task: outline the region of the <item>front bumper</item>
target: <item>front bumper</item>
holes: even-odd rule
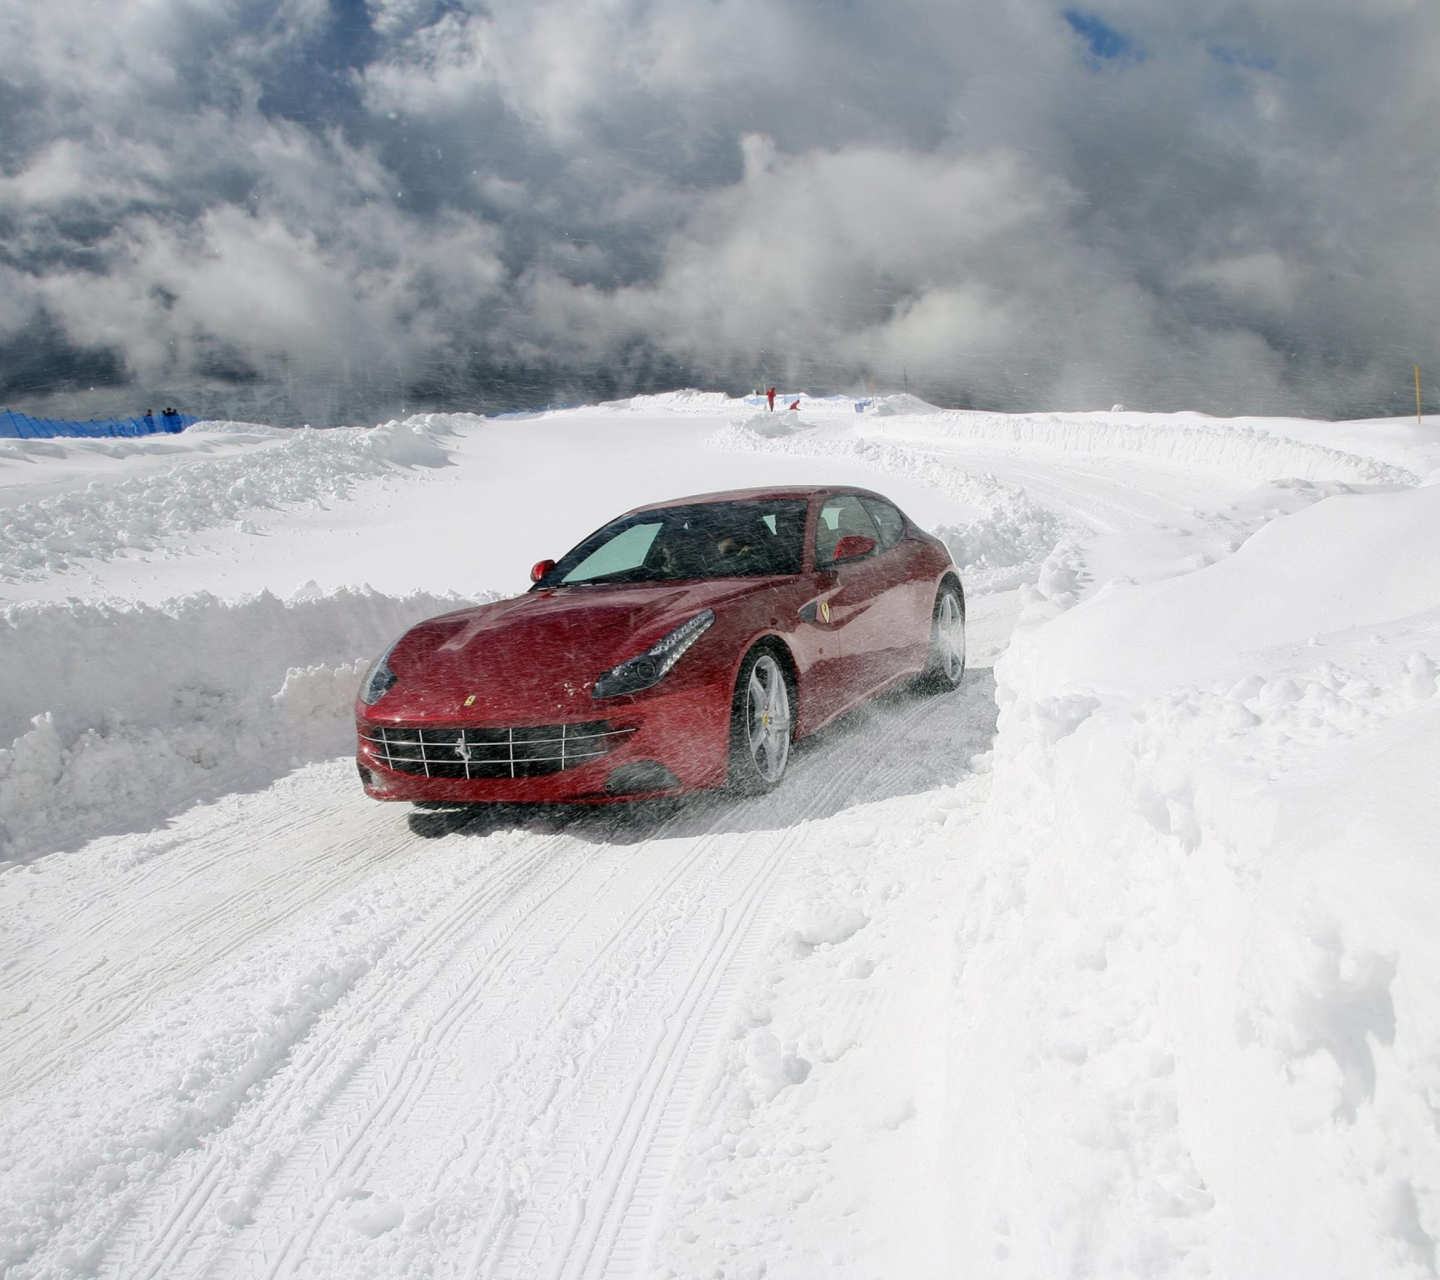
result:
[[[539,776],[487,777],[440,777],[388,768],[384,753],[365,737],[376,729],[479,730],[535,727],[535,719],[512,725],[473,721],[398,721],[359,714],[357,762],[366,794],[378,800],[471,803],[597,803],[650,798],[722,786],[728,773],[729,699],[720,691],[704,685],[667,692],[597,703],[587,724],[602,716],[617,732],[614,746],[601,757]]]

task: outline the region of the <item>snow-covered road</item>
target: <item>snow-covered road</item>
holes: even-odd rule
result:
[[[12,511],[7,657],[35,673],[0,696],[16,745],[0,754],[0,833],[11,861],[0,878],[0,1275],[137,1277],[934,1277],[999,1273],[1016,1254],[1026,1275],[1255,1274],[1246,1251],[1213,1213],[1159,1239],[1132,1207],[1155,1199],[1142,1180],[1107,1197],[1079,1194],[1124,1130],[1071,1149],[1027,1128],[1026,1107],[997,1102],[998,1068],[1023,1092],[1078,998],[1075,980],[1026,970],[1069,937],[1068,917],[1032,913],[1047,895],[1045,819],[1079,803],[1053,760],[1116,683],[1078,696],[1033,676],[1051,620],[1089,614],[1074,604],[1182,581],[1347,486],[1405,488],[1432,457],[1420,445],[1341,454],[1281,424],[1116,424],[1111,449],[1096,448],[1093,421],[1036,420],[1017,444],[984,415],[856,414],[847,400],[772,419],[717,396],[681,395],[519,421],[440,420],[304,439],[211,427],[184,483],[158,486],[154,460],[48,457],[10,462],[2,491]],[[948,538],[971,585],[972,672],[955,695],[887,697],[802,746],[782,789],[767,797],[595,811],[411,811],[366,801],[344,756],[355,663],[446,594],[517,590],[525,568],[631,503],[719,487],[804,478],[871,484]],[[1426,1241],[1433,1186],[1420,1160],[1397,1228],[1344,1255],[1411,1265]],[[996,745],[997,687],[991,668],[1023,612],[1029,656],[1001,692],[1014,738]],[[1133,1157],[1173,1191],[1207,1144],[1186,1140],[1183,1160],[1136,1139]],[[1161,837],[1203,850],[1209,818],[1176,817],[1185,789],[1170,785]],[[125,545],[96,559],[83,496]],[[1097,1002],[1145,998],[1118,964]],[[1004,812],[987,809],[993,761],[1006,762]],[[990,1006],[986,992],[1040,1001],[1023,1013]],[[1082,1074],[1098,1045],[1060,1053]],[[1106,968],[1077,941],[1080,975]],[[27,508],[14,471],[36,471]],[[1084,1111],[1084,1085],[1055,1088]]]

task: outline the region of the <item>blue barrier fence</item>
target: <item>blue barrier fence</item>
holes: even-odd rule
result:
[[[150,418],[104,419],[85,421],[69,421],[35,417],[4,410],[0,412],[0,438],[105,437],[135,437],[158,433],[177,433],[199,421],[198,417],[183,414],[161,415]]]

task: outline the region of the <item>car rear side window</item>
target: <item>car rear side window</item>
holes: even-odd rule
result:
[[[880,541],[882,549],[888,549],[900,541],[905,532],[905,519],[898,509],[886,501],[873,496],[863,496],[861,500],[866,509],[872,516],[880,533]]]

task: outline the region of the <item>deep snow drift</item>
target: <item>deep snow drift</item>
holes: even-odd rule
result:
[[[53,441],[0,451],[0,997],[0,1274],[36,1276],[1003,1276],[1413,1277],[1434,1274],[1440,1226],[1440,955],[1435,835],[1440,816],[1440,423],[1326,423],[1127,413],[1013,416],[940,412],[911,399],[804,401],[796,414],[688,391],[505,421],[439,414],[366,431],[304,432],[222,423],[162,441]],[[525,571],[628,505],[715,488],[804,480],[871,485],[946,538],[968,584],[973,671],[955,696],[887,699],[804,747],[777,794],[634,814],[407,814],[359,797],[347,753],[349,703],[362,663],[414,618],[525,585]]]
[[[1407,491],[1338,496],[1265,527],[1229,558],[1191,574],[1146,585],[1114,584],[1062,614],[1037,592],[996,672],[1001,711],[992,799],[962,910],[958,1077],[974,1084],[957,1142],[987,1159],[968,1165],[957,1196],[966,1269],[981,1274],[1001,1253],[1030,1270],[1085,1274],[1426,1275],[1433,1268],[1440,1144],[1431,1103],[1440,1068],[1440,943],[1432,925],[1440,906],[1435,829],[1440,817],[1440,485]]]

